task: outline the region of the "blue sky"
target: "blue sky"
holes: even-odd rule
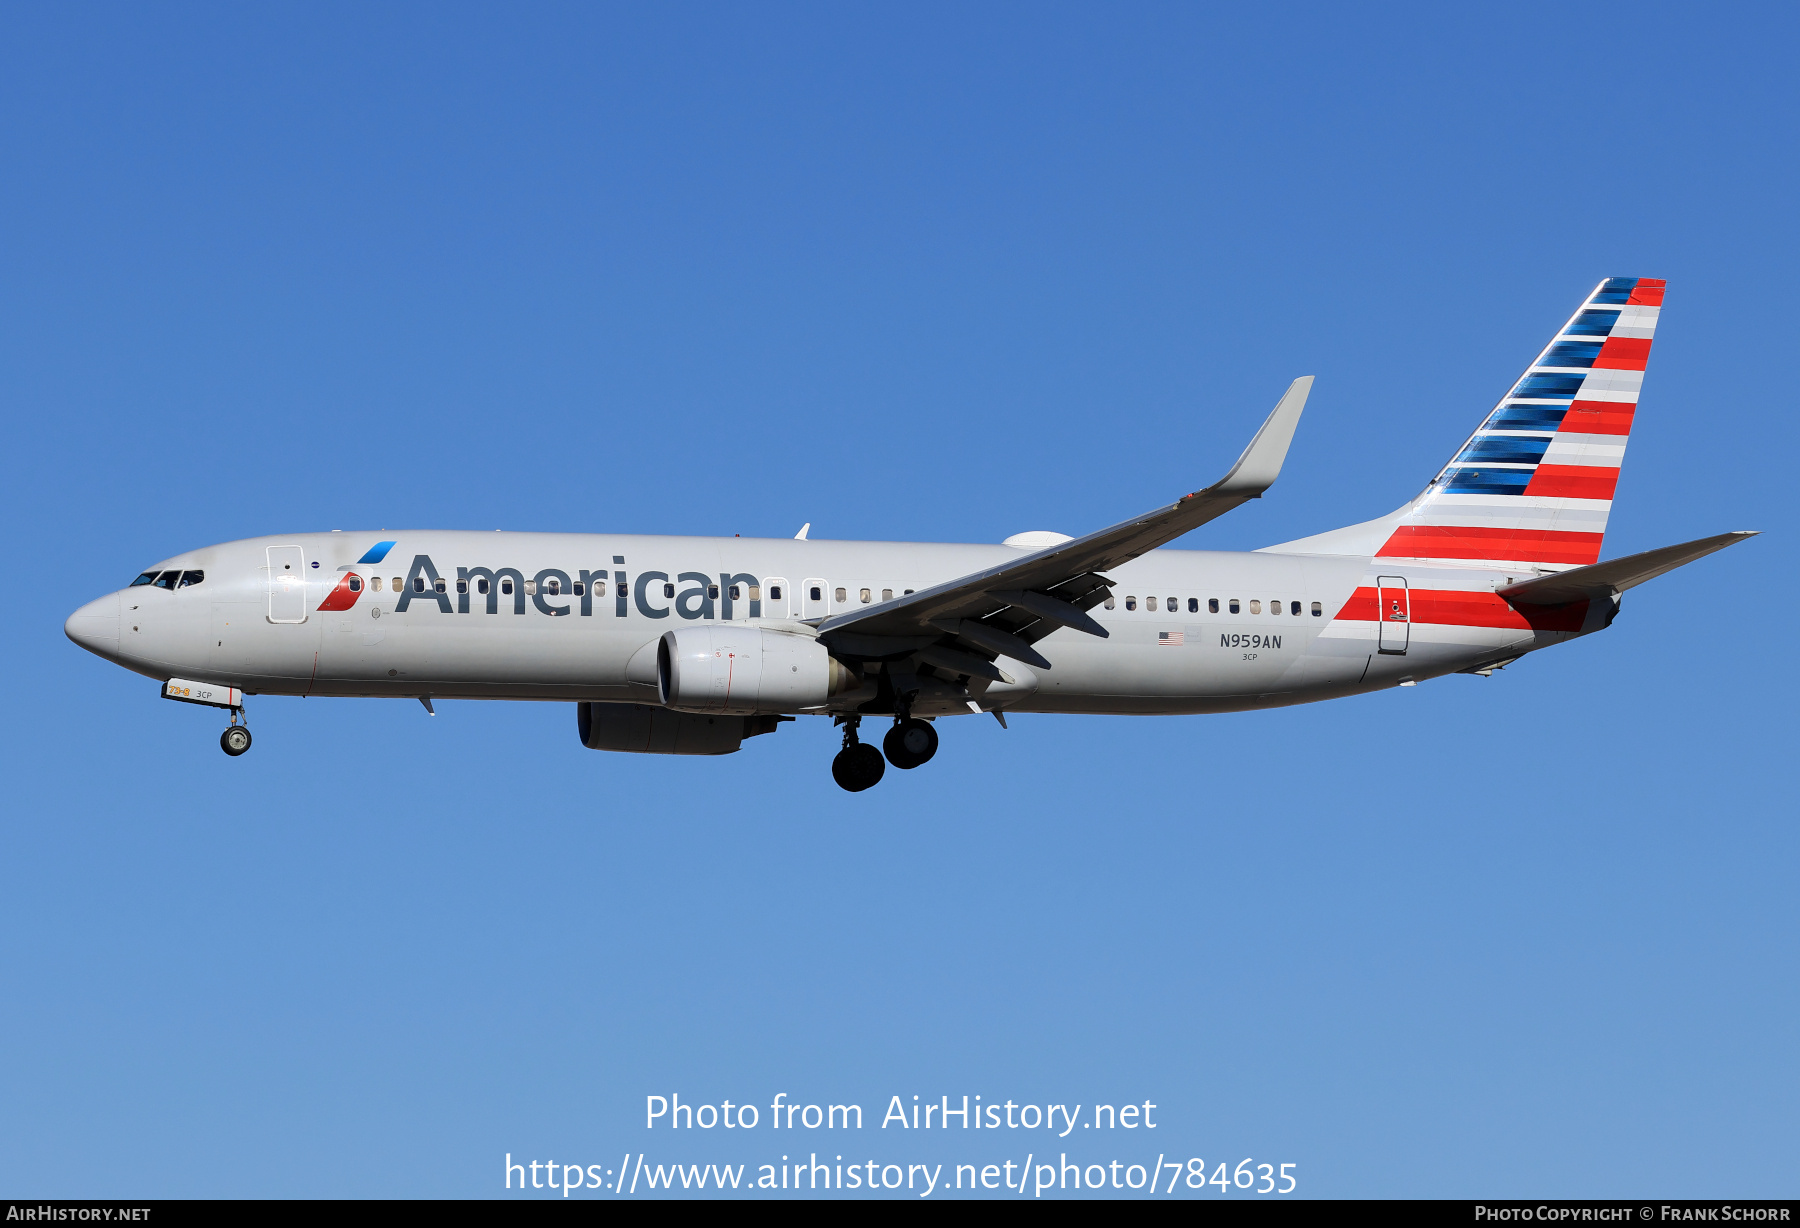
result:
[[[1292,1161],[1304,1195],[1791,1196],[1800,1137],[1791,645],[1796,92],[1791,8],[1605,10],[1176,6],[202,7],[36,6],[0,14],[0,501],[14,550],[0,847],[0,1191],[9,1196],[497,1195],[504,1156],[613,1165],[620,1154],[759,1165],[791,1150],[768,1131],[645,1133],[643,1099],[889,1103],[890,1095],[1159,1105],[1157,1134],[1057,1140],[1074,1158]],[[64,616],[175,551],[259,533],[382,526],[771,535],[969,541],[1108,524],[1218,476],[1293,376],[1319,380],[1280,485],[1182,544],[1247,549],[1384,513],[1420,488],[1591,286],[1609,274],[1666,277],[1670,292],[1606,546],[1608,557],[1742,527],[1766,535],[1632,593],[1612,630],[1506,670],[1316,707],[1225,717],[949,721],[935,762],[854,797],[830,783],[831,730],[805,721],[719,761],[600,755],[579,747],[569,706],[260,699],[250,756],[220,755],[216,720],[66,642]],[[793,1147],[859,1159],[1002,1163],[1053,1140],[882,1131],[797,1136]]]

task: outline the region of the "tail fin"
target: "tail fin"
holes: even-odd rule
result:
[[[1666,286],[1660,279],[1610,278],[1597,287],[1423,493],[1406,506],[1377,521],[1270,548],[1281,552],[1368,553],[1376,556],[1554,570],[1596,563]]]

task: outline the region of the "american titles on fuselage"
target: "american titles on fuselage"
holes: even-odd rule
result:
[[[724,620],[765,617],[765,591],[772,616],[783,617],[787,607],[786,580],[765,581],[750,573],[721,573],[646,571],[633,575],[625,568],[541,568],[528,579],[521,569],[456,566],[454,581],[440,571],[429,554],[416,554],[405,576],[386,577],[348,569],[317,609],[334,613],[352,608],[364,591],[393,590],[395,613],[407,612],[413,604],[431,605],[441,613],[510,613],[524,615],[528,604],[546,616],[594,616],[597,602],[610,598],[613,616],[624,619],[632,612],[653,619]],[[847,590],[839,586],[833,593],[836,607],[894,600],[895,588]],[[1183,608],[1180,597],[1147,598],[1145,609],[1178,614]],[[1229,613],[1263,615],[1263,600],[1228,599]],[[1189,613],[1221,613],[1221,599],[1187,598]],[[1280,616],[1288,606],[1293,617],[1303,616],[1303,602],[1268,599],[1269,615]],[[1238,637],[1245,642],[1220,646],[1280,647],[1278,636],[1273,642],[1249,644],[1250,637]],[[1125,610],[1137,611],[1139,598],[1124,597]],[[1323,605],[1311,602],[1311,617],[1323,617]],[[809,595],[813,602],[824,601],[823,589]],[[1118,600],[1108,597],[1103,608],[1114,609]],[[624,556],[612,556],[615,564],[623,565]],[[898,590],[903,597],[915,590]]]

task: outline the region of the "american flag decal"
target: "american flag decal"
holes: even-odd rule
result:
[[[1158,633],[1158,646],[1184,646],[1185,631],[1177,631],[1163,631]]]

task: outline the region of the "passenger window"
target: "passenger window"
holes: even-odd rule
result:
[[[1129,594],[1125,600],[1125,607],[1127,611],[1135,611],[1137,607],[1137,598]]]
[[[719,587],[716,583],[707,586],[707,598],[710,600],[717,600],[719,595]]]
[[[893,600],[893,590],[890,588],[883,588],[881,598],[883,602]]]
[[[761,592],[761,586],[752,584],[749,588],[749,599],[752,601],[759,601],[762,599]],[[772,586],[771,591],[771,600],[780,600],[780,586]]]
[[[372,591],[381,592],[383,588],[383,580],[380,576],[371,577],[370,584]]]
[[[579,581],[572,582],[572,594],[576,596],[586,596],[586,587],[584,583]]]
[[[1177,598],[1173,597],[1166,598],[1166,607],[1168,611],[1172,613],[1179,612],[1179,602]]]
[[[842,587],[835,588],[835,600],[839,603],[844,603],[847,599],[846,589]]]
[[[415,576],[413,579],[413,590],[416,594],[425,592],[425,581],[423,576]]]
[[[1290,613],[1294,616],[1300,616],[1302,612],[1302,603],[1298,601],[1292,601],[1290,604]]]
[[[607,587],[605,580],[594,580],[592,587],[592,594],[597,597],[606,596]]]
[[[514,585],[511,578],[506,578],[501,580],[500,586],[502,595],[512,595],[514,591]]]
[[[1238,599],[1230,599],[1228,609],[1230,613],[1235,614],[1240,613],[1240,603]]]
[[[1148,596],[1145,600],[1146,611],[1156,611],[1158,608],[1158,599],[1154,596]]]
[[[392,591],[398,593],[404,591],[404,580],[400,577],[392,577]]]
[[[903,595],[910,595],[916,591],[913,589],[909,588],[904,590]]]
[[[1113,610],[1116,606],[1116,601],[1114,597],[1109,594],[1104,601],[1104,608],[1108,610]]]
[[[665,583],[663,587],[665,600],[675,596],[675,586],[671,583]]]
[[[1199,612],[1199,600],[1196,598],[1188,598],[1188,612],[1195,613]]]
[[[729,586],[727,591],[730,600],[735,601],[740,600],[740,586],[734,584]]]
[[[489,592],[489,580],[485,577],[477,578],[477,592],[484,595]],[[376,587],[379,588],[379,580],[376,580]]]
[[[200,584],[204,581],[205,573],[201,570],[189,570],[182,573],[180,581],[180,587],[187,587]]]
[[[1282,611],[1282,602],[1277,599],[1270,602],[1270,613],[1273,615],[1280,615]]]
[[[1252,614],[1261,614],[1261,601],[1253,598],[1249,603],[1249,612]]]
[[[872,598],[871,590],[867,588],[860,588],[859,593],[860,603],[869,603]]]
[[[447,592],[447,583],[445,579],[440,578],[434,582],[434,588],[436,592],[441,594]]]
[[[130,587],[145,586],[153,584],[158,574],[156,571],[143,573],[131,582]]]
[[[816,602],[822,600],[822,594],[821,589],[817,586],[810,587],[810,595],[809,599]]]
[[[348,586],[351,592],[356,593],[360,593],[364,587],[360,578],[353,574],[349,578]]]
[[[459,595],[468,594],[468,582],[466,578],[459,578],[457,582],[456,588]]]
[[[1321,603],[1316,601],[1311,604],[1311,616],[1318,617],[1322,616],[1322,607]]]
[[[1207,604],[1209,612],[1215,614],[1219,613],[1219,600],[1215,598],[1209,599]]]

